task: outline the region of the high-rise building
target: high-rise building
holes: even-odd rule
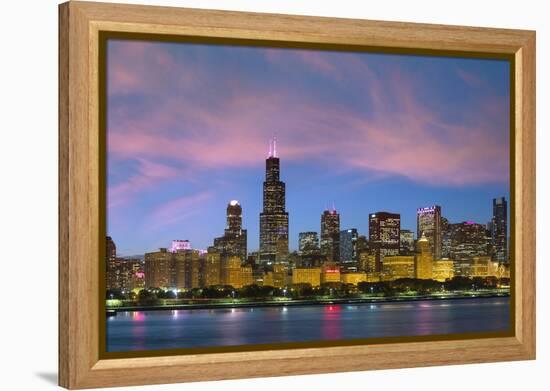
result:
[[[421,237],[417,242],[417,253],[414,258],[415,264],[415,278],[420,279],[432,279],[433,275],[433,255],[431,251],[431,247],[429,241],[423,233]]]
[[[493,215],[491,223],[491,233],[494,256],[494,260],[500,263],[509,263],[508,254],[507,231],[507,200],[503,197],[493,199]]]
[[[491,252],[491,238],[490,234],[487,230],[485,225],[468,221],[455,224],[450,224],[450,231],[451,243],[450,258],[454,260],[455,264],[455,275],[460,276],[470,276],[472,271],[472,263],[473,257],[489,255]]]
[[[441,259],[448,258],[450,257],[451,249],[451,225],[446,217],[441,217],[441,228],[442,244],[442,248]]]
[[[437,205],[434,206],[421,208],[417,209],[417,240],[424,235],[429,242],[431,251],[435,259],[441,258],[442,248],[441,216],[441,207]]]
[[[118,285],[117,263],[116,250],[116,246],[114,242],[110,236],[106,236],[106,252],[105,256],[106,276],[106,285],[107,289],[117,289]]]
[[[382,270],[382,263],[385,256],[392,255],[398,255],[400,248],[400,214],[385,212],[377,212],[369,215],[369,245],[375,257],[376,263],[376,271],[379,272]]]
[[[187,289],[198,288],[203,285],[201,277],[201,260],[203,260],[200,250],[179,250],[175,252],[168,251],[168,248],[161,248],[156,252],[146,253],[144,262],[145,288],[182,289]]]
[[[299,232],[299,251],[300,255],[311,255],[319,253],[319,238],[317,232]]]
[[[176,285],[176,272],[173,263],[173,253],[171,253],[165,248],[161,248],[158,252],[146,253],[145,256],[144,270],[145,276],[145,288],[174,288]]]
[[[341,230],[339,236],[339,259],[341,263],[350,264],[357,263],[358,259],[357,254],[357,249],[358,233],[356,228],[350,228],[352,229]]]
[[[327,257],[328,262],[338,262],[340,257],[339,258],[340,219],[338,212],[334,208],[331,210],[325,210],[321,216],[321,237],[320,246],[321,254]]]
[[[400,230],[400,254],[403,255],[410,255],[414,253],[415,249],[414,235],[413,231],[409,230],[402,230],[404,229]]]
[[[226,226],[223,237],[214,238],[214,247],[220,252],[223,257],[236,256],[240,257],[242,262],[246,261],[247,257],[247,230],[242,228],[242,208],[238,200],[232,200],[227,204],[226,215]]]
[[[109,255],[107,258],[107,269],[106,288],[124,291],[130,291],[136,289],[144,288],[144,262],[140,259],[129,259],[116,257],[116,248],[111,239],[108,236],[107,249]]]
[[[244,286],[253,284],[254,281],[252,267],[248,266],[242,266],[240,258],[237,256],[232,256],[223,261],[222,274],[222,283],[225,285],[229,285],[236,289],[241,288]]]
[[[181,278],[178,278],[177,288],[182,288],[189,289],[198,288],[201,286],[200,281],[200,260],[201,262],[200,252],[197,250],[184,250],[186,251],[176,254],[179,255],[183,255],[184,277],[182,286],[181,282]]]
[[[204,275],[204,285],[207,287],[221,284],[221,257],[219,251],[218,253],[214,247],[209,248],[205,258]]]
[[[268,158],[266,160],[266,169],[265,180],[263,184],[263,210],[260,214],[260,248],[259,255],[261,263],[286,261],[289,251],[288,232],[289,222],[289,216],[285,209],[285,183],[280,180],[280,160],[277,155],[276,146],[276,141],[274,138],[270,143]]]

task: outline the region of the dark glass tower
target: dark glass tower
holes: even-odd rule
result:
[[[493,199],[493,214],[491,228],[491,234],[494,251],[494,260],[500,263],[508,263],[508,256],[507,251],[508,247],[507,240],[507,200],[503,197]]]
[[[369,215],[369,241],[371,248],[374,252],[376,265],[376,271],[381,271],[384,257],[398,255],[400,248],[400,214],[384,212],[379,212]]]
[[[340,216],[334,208],[331,210],[325,210],[321,216],[321,243],[320,241],[321,254],[326,256],[328,262],[339,262],[340,258],[339,237],[340,239]]]
[[[288,237],[288,214],[285,210],[285,183],[280,180],[280,160],[277,156],[275,138],[270,143],[268,158],[266,160],[266,173],[265,180],[263,184],[263,210],[260,214],[260,262],[280,262],[286,260],[289,252]]]
[[[242,208],[240,204],[236,199],[229,202],[226,211],[227,221],[224,236],[214,239],[214,247],[224,256],[239,256],[242,262],[246,261],[247,253],[247,230],[242,228]]]
[[[434,259],[440,259],[442,252],[442,241],[441,218],[441,207],[437,205],[434,206],[421,208],[417,209],[417,239],[420,239],[424,235],[428,240],[430,244],[430,249]]]

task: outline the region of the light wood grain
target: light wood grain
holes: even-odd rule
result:
[[[528,31],[280,15],[79,2],[71,2],[60,5],[59,184],[59,324],[59,383],[66,388],[83,388],[315,373],[530,359],[535,358],[535,32]],[[514,337],[430,342],[398,343],[377,345],[209,354],[164,357],[99,360],[98,333],[99,186],[98,59],[98,32],[104,30],[147,33],[354,45],[509,54],[514,55],[516,63],[515,116],[515,222],[515,258],[516,328]]]

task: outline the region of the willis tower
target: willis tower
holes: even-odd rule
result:
[[[285,210],[285,183],[280,180],[280,161],[277,155],[275,138],[270,141],[268,158],[266,160],[266,176],[263,185],[263,211],[260,215],[260,262],[262,263],[286,261],[289,253],[288,234],[288,214]]]

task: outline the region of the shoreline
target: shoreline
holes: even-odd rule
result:
[[[506,297],[510,297],[510,292],[480,292],[475,294],[443,295],[411,296],[407,297],[383,297],[361,298],[338,298],[316,299],[301,299],[282,301],[261,301],[241,302],[219,303],[201,303],[157,305],[145,306],[127,306],[107,307],[106,312],[113,315],[119,312],[153,311],[172,310],[195,310],[218,309],[252,308],[273,307],[304,306],[321,306],[326,305],[359,304],[388,303],[399,302],[429,301],[448,300],[458,300]]]

